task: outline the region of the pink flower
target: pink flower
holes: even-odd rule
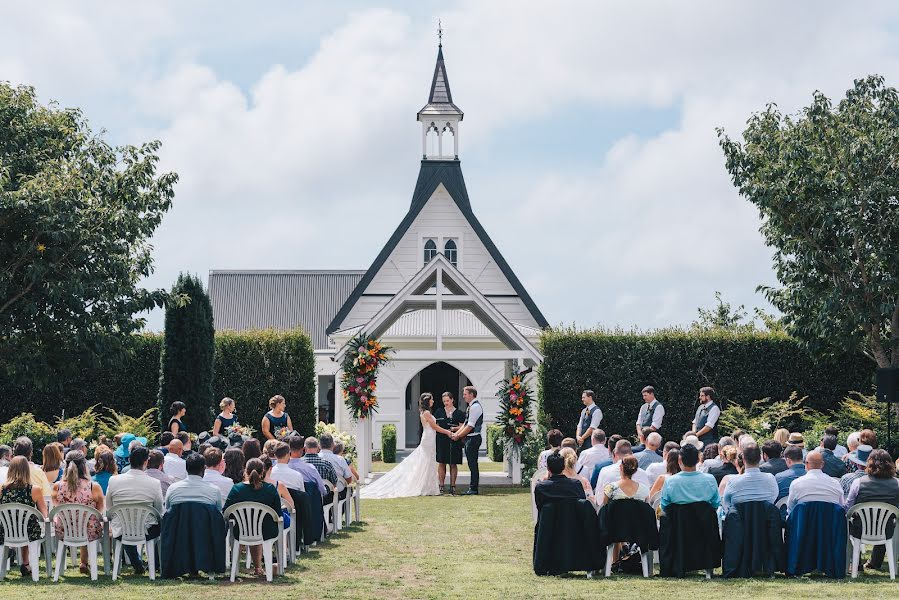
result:
[[[356,382],[360,384],[361,384],[364,382],[364,378],[360,376],[357,376],[356,378]]]
[[[363,394],[360,398],[360,399],[362,402],[366,402],[368,398],[364,395]]]
[[[518,399],[518,396],[514,393],[510,395],[510,399],[513,403],[514,402]]]

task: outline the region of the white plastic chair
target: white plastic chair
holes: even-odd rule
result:
[[[298,528],[296,509],[288,507],[282,498],[281,504],[282,512],[287,509],[290,519],[290,525],[284,528],[283,545],[282,556],[286,557],[284,562],[288,564],[296,562],[296,540]],[[283,575],[286,564],[279,563],[279,573]]]
[[[49,519],[52,525],[59,521],[63,531],[62,539],[57,540],[56,559],[56,569],[52,581],[57,581],[62,573],[66,557],[67,548],[87,547],[88,559],[91,575],[91,580],[95,581],[97,577],[98,565],[98,550],[101,540],[89,541],[88,536],[88,524],[91,517],[95,517],[102,523],[106,522],[103,515],[93,507],[72,503],[57,505],[50,513]]]
[[[25,547],[29,548],[29,559],[33,581],[38,581],[40,569],[40,553],[43,546],[47,570],[47,576],[50,577],[50,564],[51,560],[47,532],[47,519],[34,507],[19,503],[8,503],[0,505],[0,526],[4,533],[4,539],[0,547],[0,580],[5,579],[8,565],[7,554],[9,549],[14,548],[18,550]],[[40,523],[43,535],[40,539],[33,541],[29,540],[28,527],[29,521],[33,518],[37,518]]]
[[[535,500],[534,492],[537,482],[545,478],[547,471],[546,469],[538,469],[531,478],[531,502],[533,519],[535,524],[538,522],[538,511]]]
[[[363,484],[362,481],[356,481],[353,487],[354,491],[353,496],[354,522],[361,522],[361,493]]]
[[[348,486],[345,486],[346,494],[344,499],[339,499],[339,494],[335,493],[335,501],[337,504],[337,508],[335,517],[335,521],[337,525],[336,530],[342,529],[345,525],[348,526],[347,515],[350,510],[352,489]]]
[[[231,581],[235,581],[239,564],[239,546],[262,546],[263,558],[267,581],[271,582],[273,578],[273,566],[272,547],[276,549],[280,571],[284,560],[282,553],[284,530],[283,517],[270,507],[261,503],[251,502],[240,502],[229,507],[224,511],[223,516],[230,526],[232,521],[236,524],[239,534],[239,539],[234,539],[232,544]],[[272,517],[278,525],[278,533],[276,538],[268,539],[263,538],[263,524],[266,516]]]
[[[617,542],[607,545],[606,550],[607,555],[605,569],[605,577],[611,577],[611,570],[613,562],[613,554],[614,546],[618,543]],[[650,566],[650,552],[641,552],[641,561],[642,571],[644,578],[650,577],[652,573]]]
[[[863,545],[885,545],[891,581],[896,578],[896,569],[893,539],[887,537],[887,526],[891,517],[895,517],[895,524],[899,528],[899,509],[891,504],[879,502],[866,502],[854,506],[847,512],[847,520],[851,523],[856,516],[861,526],[861,532],[859,537],[854,537],[850,530],[849,541],[852,547],[851,577],[856,578],[858,574],[858,566]]]
[[[323,506],[326,522],[325,533],[336,533],[338,529],[337,521],[338,519],[339,504],[338,495],[335,485],[328,480],[324,480],[325,487],[332,494],[332,502]],[[324,533],[322,539],[324,541]]]
[[[137,547],[138,554],[145,545],[147,555],[149,576],[150,580],[155,580],[156,564],[156,540],[146,538],[148,526],[154,523],[161,523],[161,515],[151,504],[131,503],[117,505],[106,514],[110,523],[114,518],[121,526],[122,534],[120,539],[115,540],[114,545],[112,576],[113,581],[117,579],[121,563],[123,549],[125,545]]]

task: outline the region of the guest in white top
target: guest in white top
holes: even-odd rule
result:
[[[577,461],[575,470],[577,474],[589,479],[592,475],[595,465],[603,463],[611,460],[611,455],[606,446],[606,436],[603,430],[597,428],[593,433],[591,438],[592,442],[592,446],[586,450],[582,451]]]
[[[223,475],[225,467],[222,451],[218,448],[213,447],[206,450],[203,455],[206,465],[206,469],[203,476],[203,481],[211,484],[217,487],[220,491],[223,499],[227,499],[234,484],[232,479]]]
[[[273,481],[283,484],[286,488],[305,492],[305,480],[302,474],[290,467],[288,464],[290,460],[290,446],[284,442],[279,442],[275,448],[275,457],[277,462],[273,465],[270,476]]]
[[[667,463],[668,453],[672,450],[679,450],[681,445],[676,442],[670,441],[665,443],[663,450],[662,461],[655,463],[649,465],[646,469],[650,487],[654,485],[656,481],[659,477],[667,472]]]
[[[614,458],[616,462],[600,470],[595,489],[595,496],[599,498],[606,486],[620,479],[621,474],[620,465],[621,459],[627,456],[633,456],[631,444],[628,440],[621,439],[617,442],[614,449]],[[649,480],[648,476],[644,470],[638,468],[631,478],[635,482],[644,484],[649,488]]]
[[[351,483],[353,479],[352,473],[345,459],[333,453],[333,437],[329,434],[323,434],[319,440],[321,448],[319,456],[330,463],[333,467],[338,476],[338,480],[336,488],[342,500],[345,496],[345,492],[347,484]]]
[[[805,457],[807,473],[797,478],[790,484],[787,508],[789,514],[796,505],[805,502],[828,502],[845,506],[845,499],[843,490],[838,479],[825,474],[822,470],[824,463],[823,455],[817,451],[811,451]]]
[[[559,452],[564,436],[560,430],[556,429],[552,429],[547,434],[547,442],[550,447],[549,449],[542,451],[538,458],[537,469],[547,469],[546,462],[547,457],[554,452]]]
[[[176,480],[184,480],[187,476],[186,464],[182,456],[184,449],[183,443],[177,439],[173,439],[168,446],[168,452],[164,458],[164,469],[167,474]]]
[[[146,470],[149,454],[148,448],[138,447],[131,451],[129,455],[130,468],[127,472],[111,477],[107,485],[106,504],[107,511],[111,511],[117,505],[131,503],[151,504],[161,515],[163,511],[163,499],[160,482],[146,474]],[[123,549],[134,569],[136,574],[141,574],[144,570],[143,563],[135,546],[125,545]],[[159,535],[159,525],[155,517],[151,517],[148,521],[148,539],[153,539]],[[122,535],[122,526],[118,517],[113,517],[110,523],[110,527],[113,537],[117,538]]]
[[[655,398],[655,391],[653,386],[645,386],[642,391],[642,396],[644,403],[640,408],[636,423],[636,429],[637,435],[639,438],[643,427],[649,427],[654,431],[660,431],[665,413],[664,406]]]

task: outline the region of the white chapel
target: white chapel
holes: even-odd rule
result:
[[[460,127],[464,113],[453,101],[441,43],[426,105],[417,114],[421,126],[422,162],[408,212],[367,270],[238,271],[210,270],[208,285],[217,330],[282,329],[302,327],[311,335],[315,348],[319,419],[335,422],[341,430],[354,431],[355,425],[344,408],[339,386],[339,364],[347,342],[359,332],[366,332],[395,349],[391,361],[378,372],[378,411],[371,423],[371,431],[359,439],[378,447],[381,427],[389,422],[397,426],[399,448],[417,447],[421,435],[417,400],[420,393],[432,391],[438,403],[441,392],[450,391],[461,404],[460,393],[465,384],[477,387],[488,424],[498,412],[497,386],[513,366],[536,366],[543,359],[537,347],[540,330],[549,324],[474,214],[464,180],[459,157]]]

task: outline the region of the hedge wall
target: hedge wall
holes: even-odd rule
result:
[[[294,427],[305,434],[313,432],[315,421],[315,381],[313,348],[309,336],[300,331],[287,332],[259,331],[244,333],[217,333],[216,338],[214,393],[214,412],[218,412],[217,403],[225,394],[235,399],[240,420],[258,430],[270,396],[280,393],[286,398]],[[0,383],[0,423],[4,423],[24,412],[32,412],[37,419],[52,422],[60,415],[72,416],[96,403],[130,415],[138,415],[157,404],[162,335],[134,335],[129,355],[118,363],[95,369],[83,369],[79,377],[60,382],[54,392],[41,392]],[[200,426],[211,429],[212,422]],[[191,431],[199,430],[191,424]]]
[[[690,428],[699,387],[711,386],[718,392],[721,403],[736,402],[743,405],[765,397],[787,398],[792,390],[809,397],[808,406],[823,410],[834,409],[850,390],[870,392],[875,365],[864,356],[847,356],[837,361],[818,364],[790,338],[782,334],[709,332],[698,333],[676,330],[642,333],[567,330],[545,332],[540,341],[545,359],[538,372],[542,410],[549,426],[559,428],[566,436],[574,436],[581,405],[581,390],[593,388],[604,417],[601,427],[609,434],[634,435],[636,417],[642,401],[641,388],[652,384],[667,412],[662,432],[665,439],[678,437]]]

